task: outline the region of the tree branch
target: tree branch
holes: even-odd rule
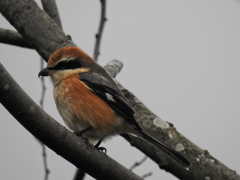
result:
[[[65,35],[59,26],[43,11],[39,8],[35,1],[31,0],[20,0],[22,1],[14,0],[0,0],[0,10],[2,14],[17,30],[30,45],[42,56],[45,61],[48,61],[49,56],[58,49],[65,46],[76,46],[72,41],[70,36]]]
[[[49,175],[50,171],[48,168],[47,163],[47,156],[46,149],[45,145],[41,142],[39,141],[42,147],[43,164],[44,166],[45,174],[45,178],[43,179],[47,180]],[[39,102],[41,108],[44,109],[44,100],[46,89],[45,81],[43,77],[40,77],[42,87],[42,91],[40,100],[40,104]],[[40,58],[40,69],[41,71],[44,67],[43,68],[44,63],[42,58]]]
[[[193,179],[196,180],[200,180],[208,178],[212,180],[219,180],[217,179],[226,180],[240,180],[240,176],[234,171],[230,169],[209,154],[207,150],[203,150],[190,141],[185,137],[178,132],[172,124],[164,121],[158,117],[153,113],[136,97],[132,93],[125,89],[122,85],[117,82],[120,88],[124,94],[129,100],[135,112],[135,117],[141,127],[152,133],[157,139],[163,140],[166,144],[185,156],[192,164],[192,166],[188,172],[182,167],[170,158],[165,154],[141,139],[132,137],[132,141],[127,138],[124,138],[127,140],[134,146],[140,150],[158,164],[160,168],[166,170],[180,179],[189,180]]]
[[[100,51],[99,53],[101,39],[104,26],[105,21],[107,20],[105,15],[106,13],[106,0],[100,0],[101,4],[101,18],[99,27],[98,32],[96,35],[96,41],[94,51],[93,59],[97,62],[98,57],[100,53]]]
[[[136,113],[136,118],[140,125],[146,129],[158,138],[163,140],[167,144],[183,154],[193,164],[190,171],[184,171],[180,166],[156,149],[140,139],[134,139],[133,145],[137,147],[157,163],[162,168],[170,172],[181,179],[193,179],[197,180],[209,178],[212,179],[220,179],[233,180],[240,179],[239,175],[225,166],[213,157],[206,151],[198,147],[178,132],[176,130],[173,125],[162,120],[145,107],[143,103],[139,101],[136,97],[127,90],[122,87],[122,91],[129,100]],[[42,11],[39,8],[33,0],[23,0],[19,1],[15,0],[0,0],[0,11],[24,38],[27,42],[33,46],[42,57],[46,60],[55,50],[65,46],[74,46],[74,44],[62,31],[51,18]],[[40,124],[35,124],[34,128],[39,127],[42,123]],[[21,98],[17,91],[18,96],[17,99]],[[5,97],[5,101],[8,97],[12,98],[11,96]],[[68,134],[65,138],[70,136],[69,133],[65,133]],[[12,106],[14,106],[14,101],[12,101]],[[52,122],[50,117],[48,121]],[[54,126],[59,127],[59,124]],[[0,82],[2,84],[2,77]],[[18,112],[16,111],[16,117]],[[54,140],[52,144],[55,144]],[[56,140],[60,137],[60,135]]]
[[[104,68],[106,71],[111,77],[115,78],[116,76],[121,70],[123,66],[123,63],[121,61],[117,60],[113,60],[111,61],[105,66],[104,67]]]
[[[80,138],[71,132],[61,125],[41,109],[38,105],[33,102],[30,98],[19,86],[8,73],[0,63],[0,101],[5,108],[31,133],[37,138],[51,149],[64,158],[73,164],[77,167],[82,169],[92,176],[97,179],[114,179],[118,180],[127,179],[139,180],[142,179],[132,172],[116,162],[109,157],[105,154],[98,151],[97,149],[90,145],[88,145]]]
[[[56,22],[58,26],[62,29],[62,27],[60,17],[58,11],[57,5],[55,1],[56,0],[41,0],[44,11]],[[43,157],[45,173],[45,180],[47,180],[50,172],[47,165],[46,150],[46,148],[44,144],[42,142]],[[42,90],[42,94],[41,98],[40,103],[41,108],[43,109],[43,104],[45,92],[46,91],[45,82],[43,77],[41,77]],[[43,60],[41,57],[41,64],[40,68],[43,69]]]
[[[145,156],[144,157],[143,159],[139,161],[134,163],[129,169],[132,170],[138,166],[142,165],[147,159],[149,157]]]
[[[0,28],[0,42],[12,45],[23,47],[32,49],[33,48],[30,44],[26,42],[22,36],[17,32],[12,30],[8,30],[6,29]],[[58,26],[62,29],[62,27],[60,17],[58,11],[57,5],[55,1],[56,0],[41,0],[42,2],[43,8],[46,13],[56,22]]]
[[[73,180],[83,180],[85,176],[85,174],[86,174],[84,170],[80,169],[76,169],[76,172]]]
[[[57,5],[55,0],[41,0],[44,11],[56,22],[58,26],[62,29],[62,26],[60,16],[58,12],[58,10]]]
[[[8,30],[6,29],[0,28],[0,42],[3,43],[4,43],[17,46],[28,48],[32,49],[32,46],[27,43],[18,32],[12,30]]]

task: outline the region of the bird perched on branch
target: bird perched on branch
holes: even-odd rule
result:
[[[191,164],[183,156],[154,137],[140,127],[134,117],[134,113],[126,97],[122,93],[113,79],[107,74],[105,70],[83,51],[76,47],[63,47],[52,54],[47,64],[47,67],[39,72],[39,76],[50,76],[54,87],[53,92],[56,105],[60,114],[67,126],[77,134],[83,135],[91,142],[99,141],[96,146],[98,147],[102,140],[117,134],[126,134],[139,137],[148,142],[162,151],[186,168],[189,168]]]

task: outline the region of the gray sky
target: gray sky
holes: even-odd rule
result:
[[[145,103],[147,107],[164,120],[173,123],[177,130],[200,147],[209,151],[213,156],[233,170],[240,174],[239,139],[240,133],[240,82],[240,30],[240,0],[223,0],[161,1],[157,0],[147,1],[142,0],[134,1],[124,1],[116,0],[107,2],[107,16],[108,20],[105,26],[100,51],[99,64],[104,65],[112,59],[122,60],[124,66],[121,72],[117,77],[118,81]],[[0,105],[1,122],[0,131],[1,157],[0,166],[0,179],[33,179],[42,180],[44,176],[43,166],[40,146],[33,136],[28,132]],[[74,41],[79,47],[92,56],[95,39],[100,17],[100,1],[81,0],[83,1],[57,1],[65,33],[71,35]],[[37,76],[40,69],[40,59],[36,51],[3,44],[0,44],[1,62],[13,77],[35,102],[39,102],[41,91],[40,81]],[[108,150],[108,155],[128,168],[136,161],[141,159],[144,155],[136,149],[132,147],[120,137],[115,137],[103,144]],[[48,149],[48,165],[51,172],[49,179],[71,179],[75,171],[75,167]],[[148,180],[162,179],[175,180],[176,178],[162,170],[158,170],[158,166],[149,160],[134,171],[140,176],[150,172],[154,173]],[[62,124],[64,124],[55,107],[52,95],[52,86],[49,79],[47,79],[47,91],[44,108],[48,113]],[[1,15],[0,17],[1,28],[14,29]]]

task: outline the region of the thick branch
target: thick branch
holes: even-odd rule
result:
[[[117,82],[119,86],[124,94],[130,101],[130,103],[136,112],[135,116],[138,123],[148,131],[152,133],[157,138],[162,140],[177,151],[183,154],[192,164],[192,166],[188,172],[182,167],[166,155],[154,147],[139,138],[134,138],[132,143],[130,139],[126,138],[133,145],[139,149],[148,156],[159,165],[159,167],[171,173],[180,179],[189,180],[198,180],[207,179],[208,176],[212,180],[239,180],[240,176],[236,172],[231,170],[209,154],[208,151],[202,149],[198,147],[178,132],[171,123],[166,122],[162,120],[154,114],[138,99],[130,92],[127,90]],[[116,60],[110,65],[112,66],[106,65],[105,70],[111,75],[115,75],[110,72],[112,72],[111,67],[114,69],[118,69],[117,64],[122,64]],[[117,67],[113,68],[116,63]]]
[[[116,76],[121,70],[123,66],[123,63],[121,61],[117,60],[113,60],[111,61],[105,66],[104,67],[104,68],[106,71],[111,77],[115,78]]]
[[[17,30],[32,47],[47,61],[49,57],[53,52],[62,47],[67,46],[76,46],[71,40],[70,36],[66,36],[56,23],[43,11],[39,8],[35,1],[31,0],[20,0],[22,1],[14,0],[0,0],[0,10],[3,15]]]
[[[18,32],[12,30],[8,30],[6,29],[0,28],[0,42],[3,43],[4,43],[17,46],[28,48],[31,48],[32,50],[32,46],[27,43]]]
[[[32,49],[32,46],[24,40],[22,36],[17,32],[12,30],[8,30],[6,29],[0,28],[0,42],[8,44]],[[58,11],[57,5],[55,1],[56,0],[42,0],[42,3],[44,11],[56,22],[58,26],[62,29],[62,27],[60,17]]]
[[[58,12],[58,10],[57,5],[55,0],[41,0],[44,11],[56,22],[58,26],[62,29],[62,26],[60,16]]]
[[[95,147],[89,146],[80,138],[73,133],[68,130],[57,122],[51,117],[47,114],[36,104],[32,101],[29,97],[19,86],[8,73],[0,63],[0,101],[5,108],[31,133],[37,138],[51,149],[64,158],[73,164],[77,167],[82,169],[92,176],[97,179],[130,179],[137,180],[142,179],[124,167],[113,160],[105,154],[99,152]]]
[[[174,162],[153,147],[144,142],[139,139],[135,139],[133,144],[150,157],[163,168],[174,174],[176,176],[181,179],[193,179],[197,180],[204,179],[225,179],[229,180],[234,179],[240,179],[239,175],[222,164],[208,153],[195,145],[179,133],[176,130],[171,124],[163,121],[146,108],[135,96],[123,88],[123,92],[129,99],[136,113],[136,119],[140,124],[158,138],[161,139],[176,150],[183,153],[190,161],[193,165],[190,171],[185,171]],[[74,44],[62,31],[52,19],[42,11],[38,7],[34,1],[30,0],[0,0],[0,11],[25,39],[28,43],[32,45],[46,61],[52,53],[57,49],[67,45],[73,46]],[[18,95],[18,99],[22,97]],[[0,82],[2,84],[2,77]]]
[[[101,39],[104,25],[106,20],[106,0],[100,0],[101,4],[101,18],[99,27],[98,32],[96,35],[96,41],[94,51],[93,59],[97,62],[97,59],[100,53],[100,51],[99,53]]]

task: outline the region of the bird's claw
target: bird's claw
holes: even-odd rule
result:
[[[97,149],[105,154],[107,153],[107,149],[103,147],[96,147]]]

